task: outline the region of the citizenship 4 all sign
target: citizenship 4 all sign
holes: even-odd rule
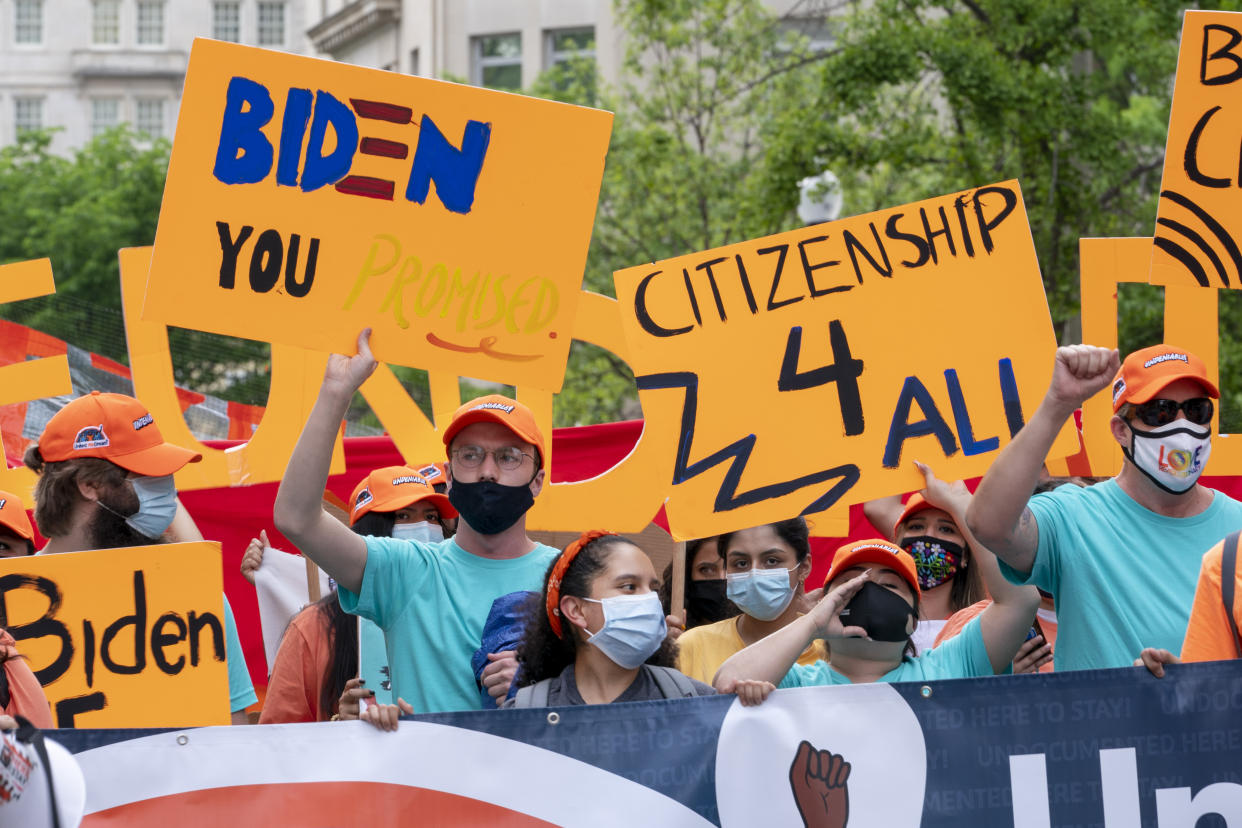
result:
[[[1018,182],[1009,181],[621,271],[614,275],[630,355],[647,423],[676,424],[679,437],[667,511],[671,529],[678,538],[702,537],[918,488],[923,482],[910,460],[929,462],[944,479],[980,476],[1037,405],[1048,384],[1056,343]],[[1061,432],[1050,456],[1063,458],[1078,449],[1072,427]]]
[[[167,324],[339,353],[352,353],[358,330],[373,327],[372,348],[383,361],[560,390],[612,121],[611,113],[477,88],[201,39],[193,45],[152,260],[143,318]]]

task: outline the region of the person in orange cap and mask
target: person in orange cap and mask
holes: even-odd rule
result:
[[[47,554],[150,545],[170,540],[201,540],[190,516],[177,499],[173,475],[188,463],[201,461],[201,454],[165,441],[147,408],[133,396],[95,391],[69,402],[49,420],[36,444],[27,449],[23,462],[39,476],[34,492],[36,522],[48,542],[39,554]],[[224,598],[224,617],[231,709],[234,723],[246,723],[245,708],[257,701],[245,662],[228,597]]]

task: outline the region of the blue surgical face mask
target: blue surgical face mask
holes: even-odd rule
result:
[[[442,542],[444,538],[443,529],[439,524],[427,521],[412,523],[398,523],[394,525],[391,536],[396,539],[406,540],[429,544]]]
[[[177,512],[176,490],[173,475],[157,477],[137,477],[129,480],[139,501],[139,507],[137,512],[126,518],[126,522],[132,529],[149,538],[159,538],[170,526]]]
[[[604,612],[604,623],[600,630],[590,636],[588,642],[596,647],[613,662],[626,669],[633,669],[640,666],[658,650],[667,634],[665,617],[658,594],[653,591],[636,595],[621,595],[600,599],[581,599],[601,604]]]
[[[728,598],[744,613],[760,621],[770,621],[781,615],[793,600],[794,590],[789,575],[794,569],[758,569],[740,573],[729,573],[726,577]]]

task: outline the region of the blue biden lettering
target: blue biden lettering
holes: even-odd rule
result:
[[[275,184],[311,192],[330,185],[344,194],[392,201],[397,181],[350,173],[358,153],[402,161],[410,155],[408,144],[361,134],[366,121],[413,125],[413,109],[401,105],[357,98],[343,102],[328,92],[297,88],[287,89],[279,131],[274,138],[264,131],[275,117],[275,105],[271,92],[262,83],[236,75],[228,84],[213,174],[218,181],[231,185],[258,184],[275,175]],[[442,205],[452,213],[470,213],[491,136],[491,123],[467,120],[457,147],[430,117],[423,113],[417,127],[417,137],[404,192],[405,200],[422,205],[426,202],[432,183]],[[335,139],[329,142],[329,128]]]

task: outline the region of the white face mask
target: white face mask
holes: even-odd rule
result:
[[[667,634],[666,621],[658,594],[653,592],[634,595],[619,595],[601,599],[581,599],[602,605],[605,620],[601,629],[589,637],[588,641],[616,664],[627,669],[633,669],[641,665],[658,650]]]
[[[744,613],[760,621],[771,621],[781,615],[790,604],[796,592],[788,574],[798,567],[788,569],[755,569],[747,572],[727,574],[727,597]]]
[[[1123,451],[1133,464],[1160,489],[1175,494],[1180,494],[1190,491],[1203,471],[1211,451],[1211,427],[1195,425],[1181,419],[1149,431],[1138,431],[1127,423],[1132,435],[1131,446]]]
[[[396,539],[406,540],[430,544],[442,542],[444,538],[443,529],[439,524],[426,521],[414,523],[398,523],[394,525],[391,536]]]

